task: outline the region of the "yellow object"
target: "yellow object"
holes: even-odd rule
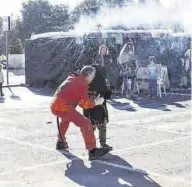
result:
[[[6,56],[5,55],[1,55],[0,57],[0,61],[6,61]]]

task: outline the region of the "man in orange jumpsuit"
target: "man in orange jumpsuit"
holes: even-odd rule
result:
[[[82,115],[75,109],[78,104],[84,109],[88,108],[92,108],[97,105],[103,105],[104,99],[99,97],[94,100],[88,97],[88,84],[94,79],[96,70],[90,66],[86,66],[81,69],[80,74],[72,74],[60,85],[55,94],[51,106],[51,110],[53,114],[61,118],[60,128],[63,139],[66,140],[65,137],[66,132],[69,126],[69,123],[72,122],[80,128],[82,135],[84,139],[86,149],[89,151],[89,160],[93,160],[99,158],[109,152],[109,150],[104,148],[96,148],[96,141],[93,129],[90,120]],[[55,148],[59,150],[68,148],[67,142],[62,142],[62,138],[58,134],[58,140]]]

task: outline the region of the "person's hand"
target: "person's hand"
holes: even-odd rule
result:
[[[101,95],[100,94],[96,97],[95,101],[95,105],[102,105],[104,101],[104,98],[99,96]]]

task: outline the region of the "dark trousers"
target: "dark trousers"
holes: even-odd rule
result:
[[[105,145],[106,143],[106,133],[107,129],[106,126],[109,120],[108,113],[107,105],[105,100],[103,104],[104,105],[101,105],[97,106],[92,109],[87,109],[83,110],[83,112],[84,116],[91,120],[91,121],[93,128],[94,132],[96,129],[96,127],[99,131],[99,137],[101,146]]]
[[[134,94],[135,82],[135,77],[130,77],[129,79],[131,82],[131,88],[130,93],[131,95]]]
[[[152,96],[157,96],[157,79],[149,79],[149,95]]]
[[[103,146],[106,144],[106,135],[107,129],[105,121],[103,124],[98,124],[95,126],[93,126],[93,129],[95,132],[96,128],[97,128],[99,132],[99,135],[100,145]]]
[[[2,85],[4,83],[0,83],[0,96],[3,96]]]

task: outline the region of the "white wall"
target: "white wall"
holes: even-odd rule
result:
[[[9,60],[8,58],[9,62],[8,60],[9,64],[9,68],[25,68],[25,54],[9,54]]]

